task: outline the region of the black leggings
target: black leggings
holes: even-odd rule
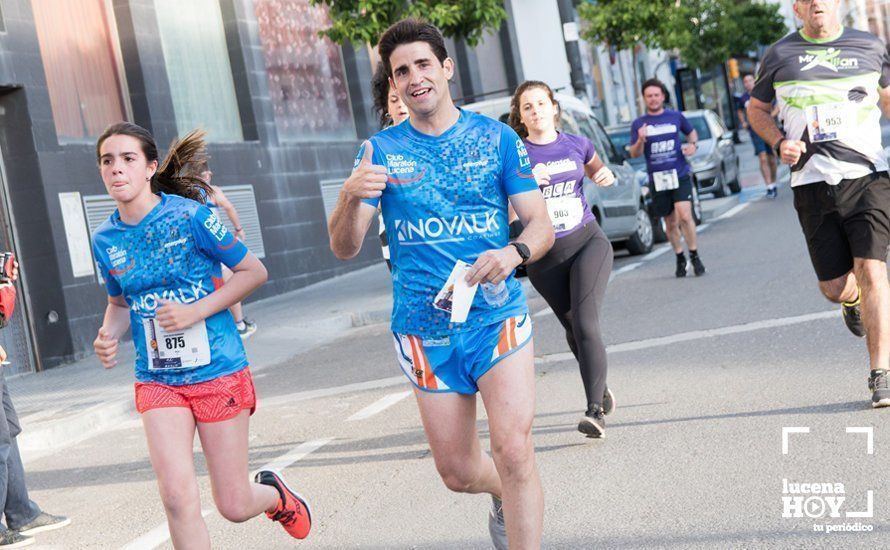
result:
[[[581,229],[556,241],[553,247],[544,258],[528,266],[528,276],[533,286],[545,299],[565,329],[569,347],[578,361],[589,409],[594,406],[601,406],[606,388],[607,366],[607,356],[600,326],[600,314],[613,263],[613,252],[611,244],[596,222],[590,222]]]

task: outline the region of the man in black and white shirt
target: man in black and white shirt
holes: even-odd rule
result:
[[[844,319],[851,332],[867,338],[871,370],[869,381],[873,407],[890,406],[888,375],[890,367],[890,287],[887,276],[887,250],[890,243],[890,180],[887,161],[881,147],[880,114],[890,117],[890,52],[875,35],[841,26],[839,18],[839,0],[795,0],[794,11],[804,24],[802,30],[790,34],[771,46],[764,57],[747,111],[750,126],[776,151],[781,160],[791,166],[791,182],[795,205],[822,293],[831,301],[842,304]],[[786,132],[783,136],[770,115],[771,104],[775,100]]]

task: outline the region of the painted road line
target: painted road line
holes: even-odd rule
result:
[[[548,315],[553,313],[552,309],[549,306],[533,314],[532,315],[533,318],[537,318],[543,316]]]
[[[642,257],[641,260],[642,262],[646,262],[656,258],[662,255],[671,250],[671,245],[665,244]]]
[[[315,390],[311,390],[278,396],[261,400],[260,403],[263,407],[269,407],[289,405],[295,402],[313,399],[340,395],[349,393],[402,385],[409,383],[404,375],[401,375],[392,377],[345,385]]]
[[[307,456],[335,439],[332,437],[328,437],[309,441],[302,443],[274,460],[258,468],[257,470],[265,470],[280,471]]]
[[[348,418],[347,421],[355,421],[367,419],[381,412],[403,400],[413,392],[410,390],[408,391],[400,392],[387,395],[370,405],[357,412]]]
[[[168,541],[170,537],[170,535],[167,523],[162,524],[122,547],[122,550],[150,550]],[[207,509],[202,509],[201,513],[204,518],[213,513],[213,510]]]
[[[715,219],[717,221],[731,218],[737,214],[742,211],[755,201],[749,201],[737,205]]]
[[[304,442],[270,462],[258,468],[258,470],[268,470],[279,471],[284,469],[335,439],[331,437]],[[124,546],[121,550],[148,550],[153,549],[168,541],[170,537],[168,524],[165,522]],[[215,512],[211,509],[202,509],[202,517],[206,518]]]
[[[611,282],[612,280],[622,274],[626,273],[644,265],[643,261],[637,262],[625,265],[618,269],[613,271],[610,275],[609,281]]]
[[[799,324],[820,320],[840,317],[840,310],[834,309],[833,310],[790,317],[771,319],[711,329],[693,331],[660,337],[611,345],[607,346],[607,353],[616,353],[640,350],[690,341],[762,330]],[[561,352],[537,357],[536,361],[540,363],[549,363],[575,359],[571,352]]]

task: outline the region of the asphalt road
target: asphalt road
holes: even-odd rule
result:
[[[535,441],[546,501],[544,546],[551,548],[795,548],[886,547],[890,525],[890,489],[885,458],[890,454],[890,410],[871,410],[866,384],[868,365],[864,342],[846,332],[838,311],[819,296],[786,186],[776,201],[756,201],[703,229],[699,248],[709,271],[705,277],[674,278],[672,253],[617,259],[604,310],[605,337],[610,346],[610,384],[619,406],[608,422],[606,439],[589,441],[574,429],[585,404],[576,365],[569,359],[561,328],[540,299],[533,300],[538,381]],[[251,425],[251,468],[278,461],[287,479],[312,502],[315,524],[309,540],[297,544],[264,517],[231,525],[215,513],[200,447],[195,445],[202,497],[215,549],[331,548],[487,548],[487,497],[451,494],[439,482],[407,383],[400,379],[387,326],[368,326],[256,375],[261,403]],[[164,535],[164,518],[139,421],[135,416],[117,429],[27,465],[32,497],[48,511],[72,515],[71,527],[39,535],[37,548],[171,547]],[[818,516],[825,497],[838,498],[839,517],[782,517],[784,496],[809,498],[805,511]],[[783,479],[800,490],[799,483],[830,483],[834,494],[783,494]],[[790,433],[783,455],[783,427],[809,428],[809,433]],[[868,431],[847,433],[847,427],[871,429],[873,454],[869,454]],[[827,528],[866,528],[872,531],[820,532]],[[872,517],[846,516],[867,511],[870,490]],[[479,431],[488,436],[480,404]]]

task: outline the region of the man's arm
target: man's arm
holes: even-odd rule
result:
[[[879,94],[879,104],[884,117],[890,119],[890,86],[880,89]]]
[[[381,196],[387,182],[386,167],[372,164],[373,148],[369,140],[364,145],[364,152],[361,160],[350,176],[343,184],[335,207],[329,221],[330,247],[336,258],[344,260],[349,259],[357,255],[361,248],[362,243],[377,210],[375,206],[363,202],[362,199],[375,199]]]
[[[741,128],[748,129],[748,122],[745,116],[744,108],[741,107],[737,109],[737,114],[739,122]]]
[[[647,135],[646,130],[646,124],[644,124],[637,130],[637,134],[636,138],[631,145],[628,150],[632,158],[636,158],[642,155],[644,152],[645,143]],[[634,138],[632,129],[632,131],[632,141]]]
[[[751,97],[748,104],[747,112],[748,120],[752,129],[772,148],[778,140],[784,137],[778,128],[772,115],[773,108],[771,104]]]
[[[524,226],[524,230],[515,241],[526,245],[531,253],[528,264],[544,256],[552,246],[555,239],[554,232],[544,198],[540,191],[534,190],[510,196],[510,203]],[[514,269],[522,263],[522,259],[514,246],[508,245],[502,249],[489,250],[480,255],[467,274],[467,282],[471,285],[482,282],[497,283],[507,278]]]
[[[772,105],[752,97],[749,103],[747,112],[751,126],[770,147],[774,149],[777,143],[782,140],[779,151],[782,162],[791,165],[796,164],[802,154],[806,152],[806,145],[802,140],[786,139],[776,125],[772,115]]]

